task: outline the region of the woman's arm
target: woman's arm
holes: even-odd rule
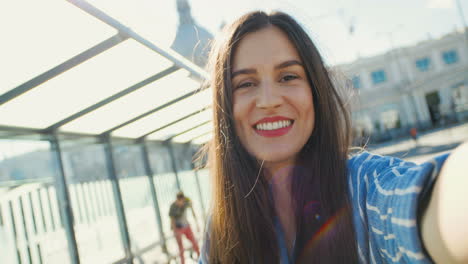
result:
[[[468,263],[468,141],[454,150],[445,162],[437,179],[428,205],[421,219],[421,233],[423,242],[428,252],[435,262],[447,264],[452,263]]]

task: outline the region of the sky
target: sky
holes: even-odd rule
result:
[[[246,12],[254,10],[281,10],[293,15],[309,32],[327,62],[331,64],[338,64],[350,62],[359,57],[365,57],[382,53],[393,47],[413,45],[418,42],[432,38],[436,38],[455,30],[462,30],[462,20],[458,9],[455,0],[306,0],[238,0],[234,1],[216,0],[188,0],[192,8],[192,14],[198,24],[206,28],[215,35],[223,22],[228,23]],[[176,0],[157,1],[153,0],[136,0],[132,1],[114,0],[89,0],[91,2],[124,20],[135,30],[163,45],[168,46],[174,38],[178,20],[176,10]],[[465,22],[468,17],[468,0],[458,0],[464,12]],[[354,30],[351,34],[350,30],[351,26]]]

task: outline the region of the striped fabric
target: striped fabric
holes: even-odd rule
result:
[[[417,224],[418,207],[427,196],[448,154],[441,155],[429,161],[419,165],[392,157],[381,156],[365,152],[353,156],[348,162],[349,178],[349,185],[354,211],[354,220],[357,236],[360,263],[413,263],[422,264],[433,263],[423,248]],[[281,264],[290,264],[282,234],[281,228],[277,225],[277,231],[280,248]],[[199,264],[208,264],[206,248],[209,242],[206,238]]]
[[[354,220],[357,234],[360,263],[433,263],[423,249],[417,223],[417,217],[418,207],[421,202],[425,198],[448,155],[446,154],[419,165],[392,157],[385,157],[364,152],[351,158],[348,163],[349,173],[349,181],[354,209]]]

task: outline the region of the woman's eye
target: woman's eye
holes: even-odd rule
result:
[[[290,74],[286,75],[281,78],[281,81],[287,81],[285,82],[289,81],[294,80],[298,78],[298,76]]]
[[[244,82],[240,84],[236,87],[239,88],[246,88],[251,87],[255,84],[252,82]]]

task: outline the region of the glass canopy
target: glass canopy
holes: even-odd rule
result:
[[[173,140],[177,142],[187,142],[195,139],[202,143],[211,130],[211,91],[200,89],[202,80],[207,77],[204,71],[172,50],[159,46],[133,31],[127,26],[84,1],[70,1],[52,0],[38,3],[34,2],[9,1],[6,8],[0,9],[0,24],[6,36],[12,36],[2,41],[0,69],[4,73],[0,79],[0,131],[19,129],[44,133],[55,132],[88,135],[100,135],[107,134],[117,137],[139,139],[143,137],[152,140]]]

